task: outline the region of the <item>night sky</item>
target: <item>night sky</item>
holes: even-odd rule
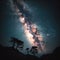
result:
[[[46,0],[42,1],[44,0],[24,0],[27,5],[29,10],[31,14],[32,15],[31,20],[33,23],[37,24],[39,32],[44,36],[44,40],[46,41],[47,52],[50,52],[57,47],[60,46],[60,44],[58,43],[60,43],[59,39],[60,33],[60,27],[58,26],[60,26],[59,22],[60,18],[59,14],[60,15],[59,5],[60,6],[58,1],[56,0],[57,1],[53,0],[55,1],[51,0],[50,1]],[[5,46],[10,46],[13,44],[8,41],[10,41],[10,37],[15,37],[22,40],[23,42],[24,40],[25,46],[25,47],[29,47],[30,46],[29,43],[26,38],[24,34],[24,32],[22,26],[19,21],[18,17],[14,12],[11,7],[11,5],[9,1],[10,0],[0,0],[0,44],[4,45]]]

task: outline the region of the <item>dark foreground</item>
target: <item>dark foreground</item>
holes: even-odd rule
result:
[[[13,48],[9,47],[4,47],[0,45],[0,60],[60,60],[60,47],[57,47],[52,54],[50,54],[44,55],[39,58],[38,58],[35,56],[29,55],[25,55],[17,50]]]

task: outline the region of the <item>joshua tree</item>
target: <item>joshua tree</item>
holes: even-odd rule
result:
[[[36,46],[32,46],[31,50],[29,51],[34,55],[38,53],[37,47]]]
[[[14,49],[15,43],[17,45],[16,48],[21,47],[19,48],[23,48],[24,44],[24,42],[20,40],[19,40],[16,38],[12,37],[11,40],[12,43],[13,41],[13,46],[12,46]]]
[[[29,48],[26,48],[26,51],[28,55],[29,53]]]

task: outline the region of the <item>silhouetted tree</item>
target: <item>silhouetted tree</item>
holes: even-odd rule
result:
[[[24,42],[20,40],[19,40],[16,38],[12,37],[11,40],[12,43],[13,41],[13,46],[12,46],[14,49],[15,43],[17,45],[16,48],[19,48],[17,47],[22,48],[24,47]]]
[[[28,55],[29,53],[29,48],[26,48],[26,51]]]
[[[36,46],[32,46],[31,50],[29,51],[34,55],[38,53],[37,47]]]

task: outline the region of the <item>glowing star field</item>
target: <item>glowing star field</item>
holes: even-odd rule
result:
[[[20,2],[17,0],[15,1],[17,2],[13,2],[14,4],[15,10],[17,14],[17,15],[19,18],[19,20],[23,27],[25,35],[27,39],[32,46],[37,46],[38,50],[43,51],[44,51],[45,47],[44,41],[43,40],[43,36],[39,34],[38,30],[37,25],[32,22],[31,20],[29,21],[28,17],[22,12],[17,4],[18,4],[22,5],[23,9],[21,9],[27,12],[28,11],[25,6],[23,1],[20,1]]]

